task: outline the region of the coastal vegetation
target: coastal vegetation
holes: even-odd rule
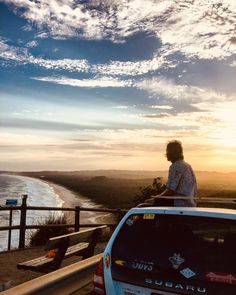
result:
[[[105,176],[83,177],[68,173],[60,172],[47,172],[42,174],[37,172],[29,173],[28,172],[23,174],[28,176],[40,178],[43,180],[52,182],[63,186],[75,192],[83,195],[89,198],[95,202],[101,204],[105,207],[110,208],[129,208],[133,206],[133,200],[135,195],[139,193],[139,188],[143,186],[149,185],[151,179],[120,179],[110,178]]]
[[[146,199],[151,198],[149,197],[154,196],[159,194],[163,192],[166,188],[165,184],[163,183],[163,179],[160,177],[156,177],[158,178],[154,178],[152,184],[145,186],[139,188],[139,193],[135,195],[134,199],[133,200],[134,206],[136,206],[141,203],[144,203]]]
[[[132,171],[124,171],[124,178],[121,178],[121,171],[117,171],[103,170],[105,171],[69,172],[56,171],[26,172],[19,173],[22,175],[34,177],[61,185],[75,192],[83,195],[89,198],[95,202],[101,204],[105,207],[110,208],[129,208],[136,205],[138,201],[142,202],[147,197],[155,193],[155,187],[153,187],[153,181],[159,177],[161,178],[163,183],[165,183],[167,173],[163,172],[140,172],[139,174],[136,170],[132,175]],[[199,186],[198,195],[199,198],[207,197],[222,198],[236,198],[236,186],[235,181],[236,173],[201,172],[197,172],[198,188]],[[133,179],[134,175],[141,178]]]
[[[69,224],[67,217],[64,214],[52,213],[45,218],[36,222],[39,225],[45,226],[38,229],[34,231],[32,231],[29,240],[29,245],[32,246],[40,246],[45,245],[49,238],[62,235],[67,234],[71,232],[68,228],[58,227],[47,227],[49,226],[58,225]]]

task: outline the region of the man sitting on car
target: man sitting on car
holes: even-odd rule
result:
[[[158,195],[146,200],[145,203],[156,205],[164,205],[186,207],[192,207],[197,205],[194,199],[197,195],[197,185],[196,178],[194,172],[192,168],[188,163],[184,161],[183,150],[181,142],[176,140],[172,141],[168,142],[166,149],[166,154],[167,160],[172,163],[169,169],[168,179],[165,191]],[[173,200],[165,200],[158,198],[164,196],[173,196]]]

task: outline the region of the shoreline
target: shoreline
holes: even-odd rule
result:
[[[87,208],[97,208],[101,207],[101,205],[94,202],[90,199],[81,195],[81,194],[74,192],[63,186],[52,182],[51,181],[41,180],[48,184],[53,190],[54,192],[63,202],[61,207],[68,208],[73,208],[77,206],[79,206]],[[82,211],[80,215],[80,220],[82,224],[91,224],[102,223],[111,222],[111,219],[113,219],[109,213],[97,212]],[[74,212],[68,211],[64,211],[66,216],[70,222],[74,220]]]

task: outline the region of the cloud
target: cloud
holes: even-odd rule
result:
[[[1,144],[1,148],[5,148],[10,149],[11,147],[16,148],[21,146],[25,146],[26,148],[30,146],[32,147],[35,146],[53,145],[57,145],[60,143],[61,139],[44,134],[35,133],[31,134],[28,132],[24,134],[24,141],[22,141],[22,136],[19,132],[15,133],[8,130],[1,130],[2,132],[1,137],[2,139]]]
[[[0,58],[10,61],[16,62],[22,65],[32,64],[43,68],[53,70],[51,69],[58,70],[67,70],[71,72],[77,71],[78,72],[84,72],[88,71],[89,67],[87,60],[84,59],[80,60],[66,59],[56,60],[39,58],[35,57],[28,52],[28,48],[18,47],[8,45],[6,40],[0,37]]]
[[[34,30],[33,29],[31,25],[30,24],[26,24],[26,25],[22,27],[22,30],[26,32],[30,32]]]
[[[28,48],[32,48],[38,46],[38,42],[34,40],[29,42],[26,44],[27,49]]]
[[[63,160],[63,170],[66,166],[64,162],[69,161],[75,157],[76,161],[72,160],[71,165],[81,159],[89,161],[98,160],[102,157],[104,162],[104,158],[125,157],[143,157],[143,153],[151,153],[156,154],[156,152],[161,150],[160,146],[156,146],[152,143],[155,142],[158,135],[157,131],[147,129],[145,130],[141,129],[131,130],[126,129],[118,130],[111,130],[107,129],[99,130],[94,129],[92,130],[82,130],[79,132],[73,134],[74,138],[69,139],[57,137],[52,138],[51,136],[41,135],[37,133],[31,134],[26,134],[24,142],[20,139],[20,135],[8,132],[2,132],[2,139],[0,148],[5,157],[26,159],[28,160],[32,158],[33,163],[35,163],[35,152],[37,152],[37,160],[42,157],[44,159],[53,157],[58,160]],[[140,136],[146,139],[145,142],[140,142]],[[162,141],[166,140],[160,135],[161,142]]]
[[[229,65],[232,67],[236,67],[236,61],[234,61]]]
[[[4,3],[8,4],[19,14],[30,22],[38,26],[39,29],[46,28],[42,33],[44,37],[50,35],[56,38],[65,38],[76,37],[99,40],[104,39],[108,39],[114,42],[125,42],[126,38],[135,34],[141,31],[154,35],[159,38],[164,48],[170,52],[180,52],[189,57],[194,57],[210,59],[215,58],[223,59],[234,53],[236,48],[235,35],[235,21],[236,7],[235,0],[214,1],[216,0],[202,0],[188,1],[184,0],[174,1],[159,1],[151,0],[147,1],[137,0],[117,0],[109,1],[95,0],[78,3],[66,0],[55,1],[41,0],[42,1],[18,0],[4,0]]]
[[[167,61],[164,56],[155,56],[148,60],[139,61],[135,62],[131,61],[124,62],[118,61],[112,61],[108,63],[95,65],[91,64],[85,59],[47,59],[35,57],[29,53],[28,48],[36,46],[38,42],[34,41],[27,43],[26,48],[22,47],[18,47],[7,44],[7,40],[0,37],[0,58],[4,59],[11,62],[16,62],[21,65],[25,65],[30,64],[43,68],[51,70],[65,70],[71,72],[84,72],[96,74],[103,74],[115,76],[133,76],[145,74],[149,72],[153,72],[163,67],[171,66],[173,64]]]
[[[115,131],[124,129],[131,130],[140,128],[140,123],[136,121],[127,121],[124,116],[122,123],[119,118],[114,118],[113,114],[100,114],[100,118],[99,122],[97,118],[93,119],[89,117],[89,114],[85,113],[80,116],[80,121],[73,120],[73,116],[71,113],[72,120],[66,118],[62,115],[61,120],[54,120],[55,116],[52,116],[46,113],[42,114],[42,118],[38,117],[40,116],[28,117],[26,113],[23,118],[21,113],[13,113],[11,117],[5,117],[1,118],[0,123],[1,129],[8,129],[8,128],[21,130],[22,129],[43,131],[62,132],[74,132],[84,130],[91,130],[95,132],[95,130],[103,130],[105,129],[110,130],[111,134]],[[144,129],[147,129],[151,127],[147,123]],[[95,116],[96,118],[96,112],[94,112]]]
[[[161,113],[157,114],[156,113],[152,114],[147,114],[139,115],[144,118],[148,118],[152,119],[155,118],[153,119],[158,118],[163,118],[172,116],[168,113]]]
[[[171,65],[171,63],[166,60],[164,56],[154,56],[152,59],[148,60],[133,62],[129,61],[125,62],[117,61],[112,61],[108,64],[93,65],[92,67],[92,71],[94,72],[101,73],[106,73],[110,75],[129,75],[133,76],[145,74],[149,72],[153,72],[165,66]]]
[[[68,131],[75,130],[83,128],[88,128],[89,126],[82,124],[83,123],[79,124],[66,122],[55,121],[49,120],[31,119],[15,118],[5,119],[7,118],[0,120],[1,124],[1,128],[5,128],[24,129],[45,130],[62,131]]]
[[[0,58],[7,60],[10,60],[15,62],[19,62],[23,63],[27,61],[28,55],[28,49],[26,48],[22,48],[8,45],[6,39],[0,36]]]
[[[94,88],[107,87],[131,87],[133,82],[130,80],[121,80],[113,78],[106,77],[94,79],[73,79],[65,77],[35,77],[31,79],[42,81],[54,83],[62,85],[66,85],[76,87]]]
[[[120,105],[116,106],[111,107],[114,109],[128,109],[128,106]]]
[[[134,119],[140,120],[144,124],[148,123],[158,127],[158,132],[165,131],[167,138],[172,136],[173,133],[175,138],[180,138],[189,140],[189,138],[197,143],[197,139],[200,139],[204,144],[206,148],[210,146],[219,147],[216,149],[221,149],[221,146],[224,150],[236,146],[236,121],[235,114],[236,100],[227,100],[222,105],[222,101],[206,101],[198,104],[206,111],[183,112],[167,113],[152,113],[150,114],[144,113],[129,115]]]
[[[140,82],[136,82],[136,87],[147,91],[157,97],[162,96],[170,100],[175,101],[187,101],[193,104],[197,104],[203,101],[225,101],[230,98],[225,95],[226,94],[219,93],[211,89],[206,89],[194,86],[184,85],[180,85],[176,84],[173,80],[167,79],[163,77],[159,77],[161,78],[145,79],[141,80]]]
[[[23,117],[30,116],[35,118],[37,117],[41,118],[45,116],[47,117],[49,116],[53,116],[56,114],[52,112],[45,112],[41,111],[38,109],[23,109],[23,110],[15,112],[12,113],[13,116],[19,116]]]
[[[168,110],[172,110],[173,108],[173,106],[165,105],[153,105],[148,107],[151,107],[149,108],[155,109]]]
[[[145,114],[141,113],[136,115],[128,115],[133,118],[142,121],[144,125],[147,123],[157,127],[157,130],[162,131],[167,131],[166,135],[167,139],[170,134],[175,134],[174,136],[178,136],[176,134],[181,134],[183,138],[185,132],[189,132],[196,135],[197,134],[198,138],[205,138],[209,137],[209,133],[210,134],[217,131],[222,124],[222,121],[218,120],[213,112],[210,111],[203,114],[200,112],[189,113],[185,112],[172,114],[167,113],[163,113]]]

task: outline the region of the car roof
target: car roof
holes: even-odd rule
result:
[[[139,214],[152,213],[156,214],[175,215],[183,215],[192,216],[207,217],[220,218],[231,219],[236,220],[236,210],[231,209],[215,208],[193,207],[144,207],[140,208],[136,207],[129,210],[129,214]]]

